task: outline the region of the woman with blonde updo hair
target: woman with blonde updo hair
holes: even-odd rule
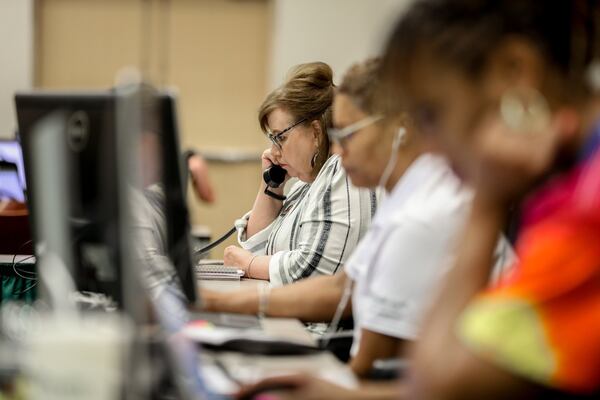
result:
[[[342,167],[339,156],[331,154],[327,131],[331,123],[331,109],[334,93],[331,68],[321,61],[294,66],[283,84],[268,95],[260,107],[258,118],[261,129],[271,142],[271,146],[262,153],[262,170],[276,165],[286,170],[285,181],[279,188],[268,188],[262,181],[252,210],[236,223],[240,247],[232,246],[225,249],[224,259],[226,264],[237,266],[245,271],[246,277],[268,280],[277,285],[286,284],[314,275],[331,275],[338,271],[352,252],[369,225],[376,208],[376,197],[373,191],[354,187]],[[291,178],[297,178],[287,195],[283,196],[285,183]]]

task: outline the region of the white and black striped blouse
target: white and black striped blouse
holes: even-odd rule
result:
[[[310,183],[298,181],[291,189],[277,218],[267,227],[249,238],[245,237],[245,223],[236,222],[239,228],[238,239],[241,246],[256,255],[271,255],[269,270],[270,282],[275,285],[287,284],[314,275],[332,275],[340,269],[368,229],[377,206],[377,196],[373,190],[359,189],[352,184],[342,167],[340,157],[334,154],[326,162],[314,181]],[[247,222],[250,212],[242,220]]]

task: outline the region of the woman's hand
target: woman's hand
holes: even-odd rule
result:
[[[272,153],[271,148],[268,148],[262,153],[261,158],[261,162],[262,168],[263,170],[268,168],[272,166],[273,165],[278,165],[277,161],[276,161],[274,156]]]
[[[224,251],[224,264],[230,266],[235,266],[246,271],[250,262],[253,258],[253,254],[246,250],[236,246],[227,246]]]
[[[268,168],[269,168],[274,165],[279,165],[279,162],[273,154],[270,147],[262,153],[261,160],[262,169],[263,171]],[[281,184],[279,188],[282,192],[284,186],[287,181],[291,178],[289,174],[286,173],[285,179],[282,185]]]
[[[476,158],[470,167],[470,174],[474,188],[479,196],[496,205],[505,206],[511,202],[518,199],[549,170],[555,159],[560,137],[555,126],[549,125],[545,131],[539,132],[516,132],[507,127],[500,119],[494,118],[489,121],[478,135],[475,147]]]
[[[279,214],[283,203],[265,194],[266,184],[263,178],[261,180],[258,193],[250,214],[246,229],[246,237],[250,238],[271,224]],[[263,171],[273,165],[277,165],[280,163],[272,153],[270,147],[262,153],[261,160],[261,164]],[[271,188],[270,191],[279,195],[283,195],[285,185],[281,185],[277,188]],[[286,180],[289,178],[286,174]]]

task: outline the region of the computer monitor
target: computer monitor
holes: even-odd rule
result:
[[[163,247],[176,273],[177,283],[190,304],[196,301],[196,281],[192,263],[191,252],[189,215],[185,197],[183,164],[180,150],[175,96],[170,93],[160,93],[148,88],[143,95],[142,130],[140,137],[138,155],[142,192],[153,207],[152,217],[155,221],[156,230],[165,230],[166,234],[157,247]]]
[[[112,92],[82,93],[35,92],[19,93],[15,96],[18,125],[23,151],[28,192],[27,197],[34,242],[38,245],[44,240],[61,239],[70,259],[67,263],[77,290],[107,294],[120,305],[123,299],[123,289],[121,285],[121,233],[119,229],[120,213],[118,188],[116,120],[116,95]],[[36,215],[35,201],[44,206],[44,213],[60,213],[60,207],[65,206],[66,221],[55,221],[50,223],[59,225],[64,222],[67,227],[66,238],[56,238],[40,233],[40,227],[47,215]],[[53,121],[58,128],[52,133],[44,124],[50,117]],[[57,225],[56,236],[62,236]],[[54,193],[63,189],[65,193]]]
[[[21,202],[25,202],[25,189],[26,187],[22,154],[20,145],[17,140],[0,140],[0,200],[15,200]]]
[[[118,183],[128,171],[119,171],[118,164],[124,169],[116,154],[123,154],[123,149],[117,147],[125,143],[140,143],[140,150],[152,149],[141,165],[132,165],[147,184],[158,183],[164,191],[164,216],[167,233],[166,248],[188,302],[196,302],[196,290],[191,258],[188,213],[184,195],[179,146],[178,130],[174,95],[147,90],[142,91],[139,100],[142,132],[119,133],[136,136],[125,142],[117,135],[118,97],[114,90],[96,92],[72,92],[68,93],[36,91],[27,93],[18,93],[15,97],[19,129],[23,148],[29,200],[45,194],[35,192],[35,180],[40,178],[33,173],[37,161],[33,156],[33,127],[43,118],[58,110],[63,113],[65,129],[60,138],[59,152],[64,154],[65,172],[68,189],[64,195],[68,208],[68,217],[74,267],[71,272],[78,290],[106,293],[121,304],[124,287],[121,281],[123,232],[119,227],[124,217]],[[36,222],[36,214],[29,209],[33,227]]]

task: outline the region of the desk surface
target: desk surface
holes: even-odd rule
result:
[[[247,279],[242,279],[240,280],[198,280],[200,289],[200,292],[204,288],[216,291],[225,292],[234,291],[242,289],[255,288],[260,285],[268,285],[269,283],[263,280]]]
[[[264,377],[299,372],[308,372],[343,386],[351,387],[357,384],[356,378],[347,366],[339,361],[333,354],[326,352],[311,355],[297,356],[261,356],[230,352],[209,352],[209,357],[217,357],[219,361],[237,381],[248,383],[253,382]],[[263,328],[267,333],[307,343],[314,344],[315,340],[298,319],[266,318],[263,321]],[[265,281],[246,279],[239,281],[215,281],[203,280],[199,281],[200,289],[207,288],[212,290],[226,292],[269,284]]]

